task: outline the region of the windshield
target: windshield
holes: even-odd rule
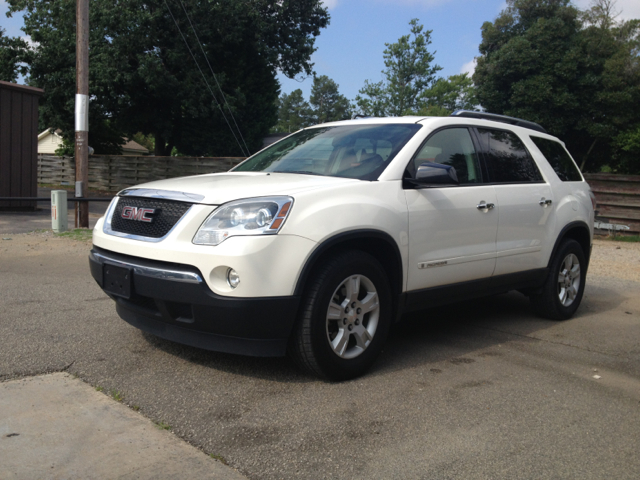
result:
[[[307,129],[299,132],[258,153],[232,170],[235,171],[255,171],[305,174],[351,178],[365,180],[375,180],[407,142],[422,126],[415,124],[386,124],[382,125],[337,126]]]

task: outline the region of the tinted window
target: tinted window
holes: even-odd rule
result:
[[[481,183],[482,179],[478,159],[469,131],[465,128],[452,128],[439,131],[429,138],[419,151],[413,162],[411,174],[414,175],[418,168],[421,164],[430,162],[454,166],[460,184],[466,184]]]
[[[539,137],[532,136],[530,137],[543,154],[558,176],[563,181],[582,181],[582,177],[577,167],[564,147],[559,142]]]
[[[385,125],[352,125],[307,129],[290,136],[258,153],[236,167],[233,171],[255,171],[308,174],[354,178],[365,180],[375,180],[405,144],[422,126],[414,124],[387,124]]]
[[[498,183],[509,183],[538,182],[542,181],[542,177],[535,163],[529,154],[520,138],[515,134],[508,131],[478,128],[479,136],[485,156],[491,182]]]

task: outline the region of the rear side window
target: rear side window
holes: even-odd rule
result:
[[[542,176],[535,163],[523,143],[517,135],[508,131],[479,128],[477,129],[489,172],[490,182],[495,183],[528,183],[543,182]]]
[[[556,173],[560,180],[565,181],[582,181],[582,177],[577,167],[564,147],[559,142],[535,136],[531,136],[532,141],[535,143]]]

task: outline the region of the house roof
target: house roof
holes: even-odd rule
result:
[[[132,140],[125,138],[124,137],[125,143],[122,147],[123,151],[127,152],[144,154],[148,154],[149,150],[143,146]],[[53,130],[53,128],[49,128],[44,131],[38,135],[38,141],[50,135],[54,135],[59,138],[63,138],[60,135],[62,131],[59,129]]]
[[[38,140],[40,140],[45,137],[51,134],[56,136],[60,138],[62,138],[60,134],[61,130],[59,129],[55,130],[54,132],[52,128],[49,128],[44,131],[38,135]]]
[[[122,147],[123,150],[132,151],[143,153],[149,153],[149,150],[143,146],[132,140],[131,140],[125,138],[126,142]]]

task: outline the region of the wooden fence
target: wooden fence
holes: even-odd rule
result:
[[[113,192],[138,184],[150,181],[198,174],[224,172],[241,162],[244,158],[162,157],[142,156],[138,157],[122,156],[89,156],[89,188]],[[597,203],[597,221],[626,225],[630,227],[629,233],[640,234],[640,175],[592,174],[584,174],[596,197]],[[75,185],[75,165],[74,158],[38,155],[38,184]]]
[[[111,192],[115,192],[134,185],[151,181],[176,177],[209,173],[225,172],[245,159],[243,158],[175,157],[131,156],[89,156],[89,188]],[[45,155],[38,155],[38,184],[75,185],[75,163],[74,158]]]
[[[590,185],[596,197],[597,205],[596,209],[597,213],[596,221],[626,225],[631,229],[623,231],[636,234],[640,233],[640,175],[594,174],[584,174],[585,178]]]

